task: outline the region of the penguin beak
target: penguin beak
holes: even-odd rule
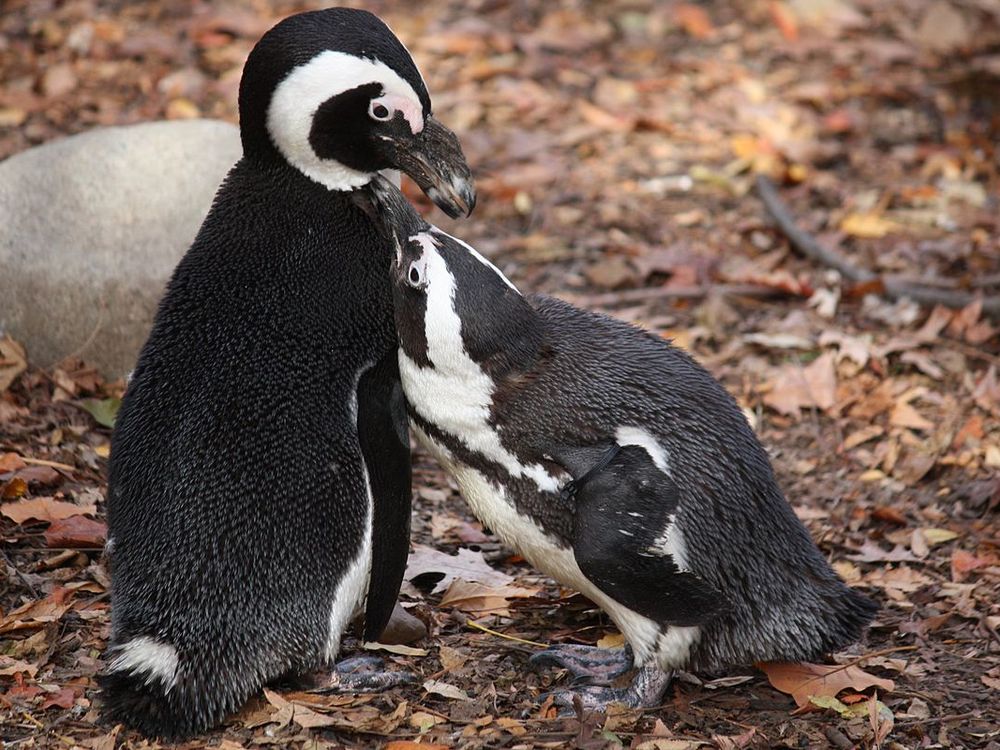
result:
[[[393,166],[409,175],[438,207],[452,218],[458,218],[470,215],[476,203],[476,195],[471,173],[462,151],[458,137],[431,115],[427,115],[421,132],[407,138],[390,141]]]

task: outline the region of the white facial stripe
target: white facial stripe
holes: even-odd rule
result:
[[[424,419],[462,440],[469,449],[500,465],[513,476],[531,478],[541,491],[558,492],[564,478],[552,475],[539,464],[523,464],[501,444],[499,433],[489,422],[494,386],[493,381],[465,351],[461,335],[461,321],[454,307],[455,279],[438,250],[438,241],[426,231],[408,238],[422,246],[427,284],[425,330],[428,358],[433,366],[429,368],[417,366],[400,347],[399,358],[402,381],[408,400]]]
[[[512,282],[494,265],[471,246],[462,240],[446,233],[436,226],[432,226],[430,231],[451,239],[465,249],[475,258],[490,269],[499,276],[506,285],[519,294],[521,293]]]
[[[147,636],[139,636],[123,644],[108,667],[108,672],[128,671],[134,674],[146,674],[146,684],[158,679],[165,687],[168,692],[175,682],[178,663],[178,656],[174,646],[157,641]]]
[[[321,159],[312,149],[309,139],[313,119],[320,105],[336,95],[369,83],[382,85],[383,95],[406,101],[420,113],[421,128],[423,118],[421,101],[411,85],[385,64],[376,60],[357,57],[341,52],[328,50],[292,70],[275,90],[267,113],[267,127],[272,140],[288,162],[308,177],[332,190],[350,190],[368,183],[374,175],[350,168],[333,159]],[[413,126],[412,113],[406,118]]]

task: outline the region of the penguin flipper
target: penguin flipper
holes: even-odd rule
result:
[[[612,598],[636,612],[662,624],[681,626],[704,625],[726,609],[724,594],[693,573],[681,570],[676,558],[680,551],[671,541],[671,530],[675,528],[679,497],[678,486],[669,474],[661,470],[642,446],[624,446],[598,471],[591,472],[574,487],[575,510],[574,514],[573,549],[577,564],[590,581]]]
[[[396,351],[392,350],[359,379],[357,395],[357,414],[359,442],[367,470],[374,502],[372,534],[372,561],[364,616],[364,639],[376,641],[388,623],[401,586],[408,556],[411,507],[411,483],[410,450],[405,400],[400,381]]]

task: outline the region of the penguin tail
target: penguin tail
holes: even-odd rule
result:
[[[163,656],[168,652],[152,653],[161,661],[148,660],[143,664],[135,657],[140,649],[128,649],[141,639],[135,639],[124,647],[112,647],[107,670],[96,679],[101,689],[102,719],[108,723],[120,723],[150,738],[158,738],[165,741],[180,741],[204,732],[221,723],[228,714],[238,708],[249,695],[237,695],[236,686],[245,681],[234,679],[223,679],[221,674],[207,671],[196,676],[189,673],[175,655],[172,663]]]
[[[836,651],[858,641],[879,610],[878,604],[855,589],[840,583],[835,594],[826,600],[825,615],[821,620],[823,629],[821,641],[817,653],[827,653]]]

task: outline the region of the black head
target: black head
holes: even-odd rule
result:
[[[511,373],[527,369],[539,353],[542,342],[541,322],[531,305],[498,269],[468,244],[425,222],[394,186],[381,177],[372,184],[375,200],[375,212],[390,235],[396,250],[396,260],[392,273],[395,315],[402,352],[420,367],[434,367],[449,375],[460,375],[472,363],[495,380]]]
[[[333,8],[294,15],[278,23],[261,38],[247,59],[240,87],[240,122],[245,158],[260,162],[284,161],[330,190],[352,190],[367,184],[379,170],[398,169],[410,175],[445,212],[454,217],[470,213],[476,202],[472,179],[457,137],[433,117],[427,88],[408,51],[382,20],[364,10]]]

